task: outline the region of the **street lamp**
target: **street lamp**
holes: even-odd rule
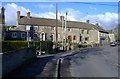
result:
[[[27,38],[28,48],[29,46],[29,31],[27,29]]]
[[[27,31],[27,39],[28,47],[30,47],[29,40],[29,34],[30,36],[29,32],[29,28]],[[26,26],[27,24],[30,19],[27,19],[26,23],[25,24],[26,30],[27,28]]]

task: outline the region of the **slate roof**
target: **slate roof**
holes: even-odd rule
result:
[[[56,24],[56,20],[54,19],[45,18],[35,17],[30,17],[29,21],[26,16],[21,16],[19,20],[18,19],[18,24],[21,25],[26,25],[24,24],[28,25],[41,26],[55,26]],[[91,24],[85,23],[85,22],[71,21],[67,21],[66,25],[67,23],[67,26],[65,27],[74,28],[87,29],[88,30],[93,29],[93,28],[100,31],[100,32],[104,32],[107,33],[107,31],[102,28],[102,27]],[[58,20],[58,21],[58,25],[60,28],[61,24],[60,20]]]
[[[94,29],[99,30],[101,32],[105,33],[109,33],[109,32],[103,29],[102,26],[94,25],[93,24]]]

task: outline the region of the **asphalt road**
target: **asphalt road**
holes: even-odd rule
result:
[[[103,47],[97,48],[87,49],[79,53],[74,55],[75,56],[71,56],[64,58],[63,62],[62,60],[61,69],[61,77],[118,77],[118,47],[114,47],[107,46]]]
[[[82,51],[72,51],[68,53],[61,53],[51,56],[44,56],[38,57],[38,59],[32,63],[27,66],[20,68],[7,76],[8,77],[33,77],[33,79],[44,77],[55,77],[56,71],[56,67],[57,59],[62,58],[62,61],[60,67],[60,76],[63,77],[117,77],[118,75],[118,47],[114,47],[107,46],[103,47],[89,48]],[[73,53],[78,53],[76,54],[71,54]]]

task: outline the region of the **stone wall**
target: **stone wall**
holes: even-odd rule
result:
[[[21,65],[26,63],[30,61],[35,58],[36,58],[36,53],[34,52],[36,52],[35,48],[25,48],[25,49],[13,51],[11,52],[3,53],[2,58],[2,74],[3,76],[17,68],[21,66]]]

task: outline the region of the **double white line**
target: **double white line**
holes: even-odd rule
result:
[[[55,77],[56,79],[60,79],[60,66],[63,60],[63,58],[59,58],[57,61],[55,73]]]

